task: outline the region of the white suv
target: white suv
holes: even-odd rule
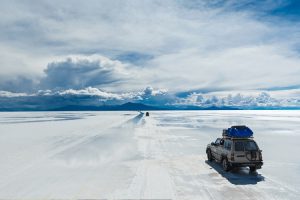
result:
[[[259,148],[256,142],[251,138],[236,138],[223,136],[223,138],[217,138],[217,140],[207,145],[206,152],[208,160],[209,161],[215,160],[222,163],[223,168],[226,172],[235,167],[240,167],[244,166],[249,167],[251,172],[255,171],[261,168],[263,164],[262,156],[262,152]]]

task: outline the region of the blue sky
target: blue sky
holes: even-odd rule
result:
[[[83,1],[76,0],[66,1],[2,0],[0,10],[0,98],[16,98],[16,96],[52,96],[69,94],[91,96],[94,103],[107,101],[115,102],[138,101],[151,104],[196,105],[202,106],[214,104],[216,98],[218,105],[229,104],[231,96],[237,96],[233,102],[241,106],[255,105],[265,94],[269,95],[266,105],[298,105],[300,97],[300,36],[300,1],[268,0],[257,1],[243,0],[193,0],[189,1],[177,0],[158,1],[154,0],[106,1],[91,0]]]

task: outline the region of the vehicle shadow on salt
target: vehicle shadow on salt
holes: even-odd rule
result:
[[[229,172],[225,172],[222,167],[221,164],[214,161],[212,162],[210,162],[206,160],[206,164],[216,171],[225,178],[231,183],[235,185],[253,185],[265,180],[264,176],[263,176],[257,172],[249,172],[249,169],[245,167],[236,168],[232,170]]]

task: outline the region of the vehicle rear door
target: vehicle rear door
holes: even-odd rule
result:
[[[258,147],[254,141],[252,140],[236,140],[234,143],[234,145],[235,161],[245,163],[253,161],[258,161],[259,159],[259,151]]]
[[[244,146],[245,148],[245,152],[246,158],[249,162],[254,161],[259,161],[260,159],[259,153],[259,149],[255,141],[251,140],[247,140],[249,141],[245,141]]]
[[[234,159],[236,162],[243,163],[248,162],[248,159],[247,161],[245,151],[244,144],[244,140],[235,140],[234,143]]]

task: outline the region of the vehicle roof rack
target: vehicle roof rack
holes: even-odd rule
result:
[[[231,128],[225,129],[224,128],[222,134],[223,138],[229,138],[240,139],[253,138],[253,133],[251,129],[244,125],[241,125],[237,126],[231,126]]]

